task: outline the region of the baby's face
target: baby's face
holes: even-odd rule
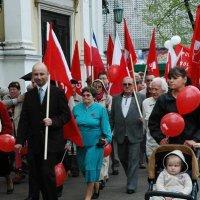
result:
[[[167,161],[166,169],[168,173],[172,175],[176,175],[180,173],[181,171],[181,159],[178,157],[169,157]]]

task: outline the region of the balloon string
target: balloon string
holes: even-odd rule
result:
[[[67,152],[67,147],[62,158],[61,163],[63,163],[63,161]]]

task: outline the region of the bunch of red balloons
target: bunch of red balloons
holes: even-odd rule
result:
[[[185,123],[183,117],[180,115],[185,115],[190,113],[192,112],[199,107],[200,103],[200,93],[199,89],[193,86],[186,86],[178,95],[176,100],[176,104],[178,111],[178,113],[169,113],[164,116],[161,120],[160,126],[162,133],[168,137],[175,137],[181,134],[184,129],[185,125]]]
[[[7,134],[4,134],[0,135],[0,151],[6,152],[10,152],[14,151],[15,147],[15,138],[11,135]]]

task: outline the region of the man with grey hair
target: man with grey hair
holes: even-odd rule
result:
[[[143,110],[144,124],[144,128],[146,131],[146,154],[149,158],[155,148],[159,146],[150,134],[148,127],[148,120],[151,113],[157,100],[160,95],[167,92],[168,90],[168,86],[164,78],[156,77],[158,78],[154,78],[150,85],[152,95],[153,96],[148,98],[143,101]]]
[[[121,162],[126,174],[127,178],[127,194],[131,194],[135,192],[137,188],[138,177],[139,159],[140,147],[140,143],[143,137],[143,125],[140,116],[135,98],[133,92],[134,86],[132,77],[125,77],[122,82],[123,86],[123,93],[113,98],[111,110],[111,127],[113,131],[114,138],[116,139],[118,147],[118,156]],[[139,106],[142,107],[142,103],[145,97],[141,93],[136,93],[137,98]]]

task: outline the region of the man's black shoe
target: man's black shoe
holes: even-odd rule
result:
[[[127,189],[127,194],[131,194],[135,193],[135,190],[131,189]]]
[[[118,160],[115,159],[113,162],[113,166],[115,167],[119,167],[120,164]]]
[[[114,175],[118,175],[119,173],[119,171],[117,170],[113,170],[111,174]]]

